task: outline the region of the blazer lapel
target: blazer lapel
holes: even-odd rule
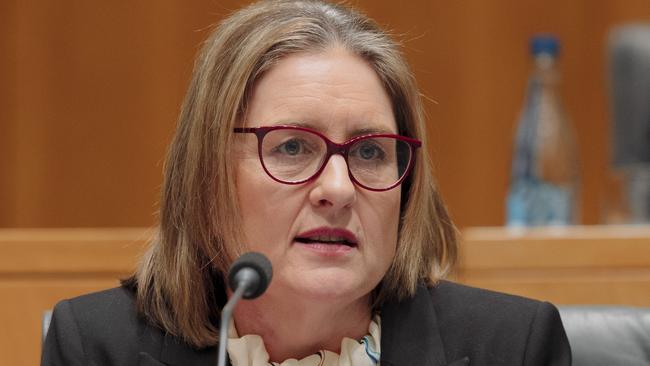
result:
[[[150,354],[144,352],[140,352],[138,356],[138,366],[168,366],[163,363],[153,358]]]
[[[466,357],[448,364],[446,360],[436,314],[428,289],[424,286],[418,286],[416,294],[413,298],[398,302],[390,302],[381,307],[381,364],[393,366],[410,366],[414,365],[431,366],[469,366],[469,358]]]
[[[198,350],[193,348],[176,338],[169,335],[165,335],[165,340],[160,359],[163,362],[171,366],[210,366],[217,363],[217,347],[210,347]]]
[[[448,364],[447,366],[470,366],[469,357],[465,357],[463,358]]]

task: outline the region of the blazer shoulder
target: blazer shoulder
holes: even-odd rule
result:
[[[475,311],[479,310],[490,311],[508,311],[515,308],[521,311],[529,311],[534,312],[543,302],[525,297],[472,287],[445,280],[441,280],[432,286],[428,287],[429,292],[435,305],[441,307],[453,307],[460,311]]]
[[[127,326],[130,328],[140,323],[135,301],[135,294],[130,290],[123,287],[114,288],[80,296],[62,301],[67,303],[78,325],[81,329],[98,330],[103,329],[102,333],[106,331],[106,326],[115,327]],[[60,304],[57,304],[56,310]]]
[[[493,329],[512,330],[526,328],[531,324],[540,308],[553,312],[557,310],[552,304],[519,296],[471,287],[447,281],[441,281],[428,288],[432,302],[437,314],[443,322],[447,322],[451,325],[468,325],[484,329]]]
[[[504,354],[517,355],[525,365],[570,365],[570,347],[557,309],[552,303],[467,286],[447,281],[440,281],[428,289],[432,303],[438,318],[443,337],[448,344],[466,344],[482,345],[466,352],[476,352],[486,354]],[[494,364],[501,364],[501,360],[493,360]]]
[[[135,300],[135,295],[130,289],[119,287],[61,301],[54,308],[52,319],[45,346],[59,353],[69,352],[61,344],[75,344],[79,354],[83,354],[85,360],[103,360],[102,364],[134,364],[133,358],[141,347],[142,339],[145,334],[149,338],[154,337],[157,332],[143,319],[138,315]]]

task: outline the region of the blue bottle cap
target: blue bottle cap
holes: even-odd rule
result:
[[[559,43],[558,39],[554,35],[546,34],[540,34],[532,37],[530,41],[530,45],[531,53],[536,56],[543,53],[548,54],[554,57],[558,55],[559,49]]]

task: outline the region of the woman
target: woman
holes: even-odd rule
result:
[[[120,288],[61,302],[56,307],[43,353],[43,364],[88,365],[215,365],[220,311],[229,294],[222,280],[232,261],[245,251],[263,252],[273,264],[274,277],[266,293],[256,300],[239,302],[231,326],[227,353],[233,365],[375,365],[452,365],[570,365],[570,350],[557,310],[550,304],[460,286],[441,280],[454,264],[456,253],[455,231],[434,185],[426,151],[424,118],[416,86],[395,43],[370,20],[348,8],[315,1],[262,1],[239,11],[221,23],[205,44],[197,62],[165,168],[159,232],[136,274]]]

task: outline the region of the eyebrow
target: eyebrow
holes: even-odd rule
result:
[[[381,127],[365,127],[367,128],[363,128],[357,129],[352,132],[350,137],[354,137],[371,134],[395,134],[397,133],[389,129]]]
[[[398,133],[388,128],[368,126],[369,127],[363,127],[353,130],[348,134],[348,138],[352,138],[365,135],[374,134],[396,134]],[[298,127],[307,128],[318,131],[322,133],[326,133],[318,125],[304,121],[296,121],[292,120],[290,121],[283,121],[277,124],[280,125],[291,126]]]

